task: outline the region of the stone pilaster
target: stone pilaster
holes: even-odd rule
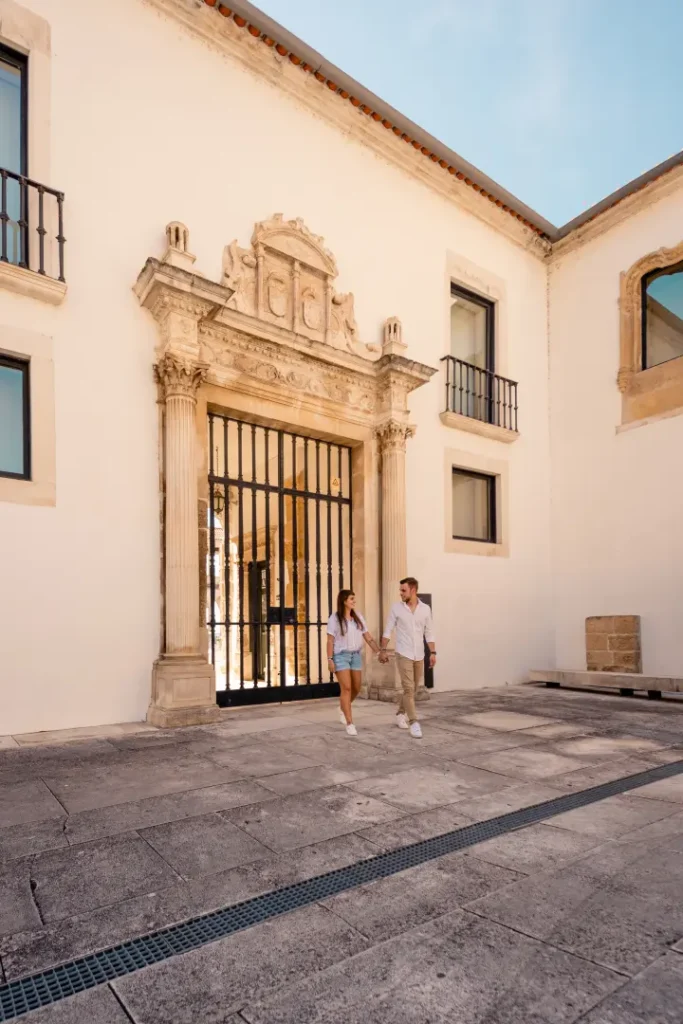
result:
[[[391,419],[376,430],[381,462],[381,491],[382,615],[385,619],[389,608],[398,598],[399,581],[407,574],[407,542],[405,476],[406,441],[414,432],[414,428]]]

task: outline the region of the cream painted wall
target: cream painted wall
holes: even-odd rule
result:
[[[440,658],[438,688],[471,687],[517,681],[534,665],[547,663],[552,654],[547,393],[546,271],[542,261],[375,155],[235,63],[214,52],[139,0],[94,5],[84,0],[25,0],[25,6],[50,21],[52,32],[51,182],[66,192],[68,298],[58,310],[4,293],[0,295],[0,322],[42,331],[55,339],[58,504],[53,510],[0,505],[0,623],[0,733],[143,719],[148,704],[152,662],[159,649],[157,411],[151,371],[156,328],[130,290],[147,256],[162,255],[165,223],[177,218],[187,224],[198,270],[218,280],[223,246],[234,238],[247,245],[255,223],[279,210],[321,234],[339,262],[339,290],[353,290],[362,339],[377,342],[386,316],[400,316],[410,355],[436,367],[449,348],[446,254],[450,249],[506,282],[506,371],[520,382],[520,440],[511,446],[447,429],[439,421],[443,397],[442,375],[413,396],[412,411],[418,430],[408,452],[409,567],[433,597]],[[510,557],[506,559],[444,554],[444,448],[458,448],[510,462]]]
[[[680,243],[683,236],[683,188],[627,219],[576,250],[554,260],[550,275],[552,493],[554,606],[556,618],[556,663],[560,668],[585,668],[584,619],[590,615],[637,614],[642,617],[643,672],[679,676],[683,673],[683,632],[679,624],[683,597],[683,531],[681,527],[683,480],[680,455],[683,450],[683,416],[675,416],[619,432],[621,397],[615,382],[619,364],[619,275],[648,252]]]

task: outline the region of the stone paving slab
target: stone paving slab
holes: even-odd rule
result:
[[[138,834],[181,876],[186,878],[215,873],[269,856],[272,851],[218,814],[211,814],[169,823],[143,830]]]
[[[241,1015],[248,1024],[390,1024],[555,1024],[573,1024],[587,1011],[624,983],[623,977],[474,916],[457,911],[433,923],[381,944],[323,972],[245,1006]]]
[[[46,776],[45,781],[60,802],[71,814],[135,800],[232,782],[244,778],[242,774],[231,769],[218,766],[208,761],[182,755],[174,759],[166,759],[162,764],[143,766],[135,760],[129,763],[89,767],[86,772],[71,770]]]
[[[371,842],[382,850],[391,850],[450,832],[457,828],[471,824],[476,818],[461,811],[461,804],[458,802],[426,811],[410,814],[384,824],[377,825],[359,832],[358,835]]]
[[[24,931],[41,925],[42,921],[32,894],[30,868],[30,857],[9,863],[0,873],[0,936]]]
[[[69,845],[64,830],[67,818],[63,816],[58,818],[51,818],[41,821],[35,821],[24,824],[0,828],[0,867],[18,858],[36,854],[47,850],[64,848]]]
[[[116,902],[169,885],[179,878],[165,861],[145,842],[136,834],[132,833],[61,850],[38,854],[31,862],[31,876],[35,899],[44,920],[48,922]]]
[[[0,829],[15,825],[19,825],[51,818],[64,816],[64,808],[40,779],[6,785],[0,785]]]
[[[480,794],[499,790],[511,784],[511,780],[495,774],[464,765],[454,763],[412,768],[385,776],[381,775],[349,784],[348,788],[355,792],[375,797],[405,811],[419,811],[454,802],[474,793]]]
[[[290,982],[310,976],[332,964],[346,959],[366,946],[366,940],[330,911],[313,906],[246,930],[170,961],[156,965],[114,982],[113,986],[134,1021],[155,1024],[223,1024],[229,1016],[255,997],[280,988]]]
[[[537,747],[529,748],[516,747],[496,752],[484,754],[466,755],[462,758],[463,763],[492,772],[527,780],[545,780],[587,767],[593,763],[588,759],[581,759],[557,754]]]
[[[291,850],[340,835],[361,830],[371,825],[391,820],[400,816],[400,811],[388,803],[340,786],[272,800],[265,803],[223,812],[224,817],[275,851]]]
[[[468,857],[511,869],[523,874],[529,874],[565,865],[581,857],[599,845],[600,839],[552,828],[545,824],[538,824],[479,844],[466,853]]]
[[[636,977],[607,998],[584,1018],[584,1024],[679,1024],[683,1016],[683,957],[674,953],[662,957]]]
[[[211,812],[254,803],[273,798],[270,790],[250,779],[239,782],[197,789],[108,806],[71,814],[66,823],[65,834],[70,845],[85,842],[132,830],[141,829]],[[2,832],[0,832],[0,850],[2,842]]]
[[[459,720],[466,724],[483,727],[495,730],[506,731],[520,730],[529,728],[555,724],[552,719],[523,714],[517,711],[497,710],[491,710],[462,716]]]
[[[113,993],[109,986],[101,986],[96,989],[66,999],[58,1003],[33,1012],[19,1018],[20,1024],[130,1024],[131,1020]]]
[[[518,872],[481,861],[466,858],[460,853],[443,856],[432,862],[356,888],[321,903],[340,917],[374,943],[402,933],[408,926],[412,928],[461,907],[467,902],[508,885],[522,877]]]
[[[605,839],[618,837],[650,823],[671,816],[675,811],[672,805],[662,801],[642,799],[637,795],[642,790],[637,790],[632,794],[614,797],[552,817],[547,822],[548,827],[571,830],[586,835]]]

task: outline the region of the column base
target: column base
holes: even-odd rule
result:
[[[214,723],[220,720],[220,710],[216,704],[214,669],[200,656],[170,656],[162,656],[154,665],[152,681],[152,698],[147,715],[147,723],[162,728],[169,728]]]
[[[376,661],[366,662],[366,670],[360,696],[366,699],[397,703],[399,699],[400,687],[394,653],[390,651],[388,664],[382,665]],[[423,702],[430,699],[430,693],[421,682],[416,694],[416,701]]]

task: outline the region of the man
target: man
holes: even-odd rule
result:
[[[389,613],[381,641],[380,662],[385,663],[389,660],[386,649],[394,629],[396,633],[395,647],[402,691],[397,714],[397,726],[402,729],[409,729],[412,737],[421,739],[422,733],[417,716],[415,699],[419,684],[423,677],[424,661],[424,642],[427,642],[430,653],[430,667],[433,668],[436,662],[435,642],[431,609],[417,598],[418,582],[414,577],[408,577],[400,581],[400,593],[401,601],[393,605]]]

